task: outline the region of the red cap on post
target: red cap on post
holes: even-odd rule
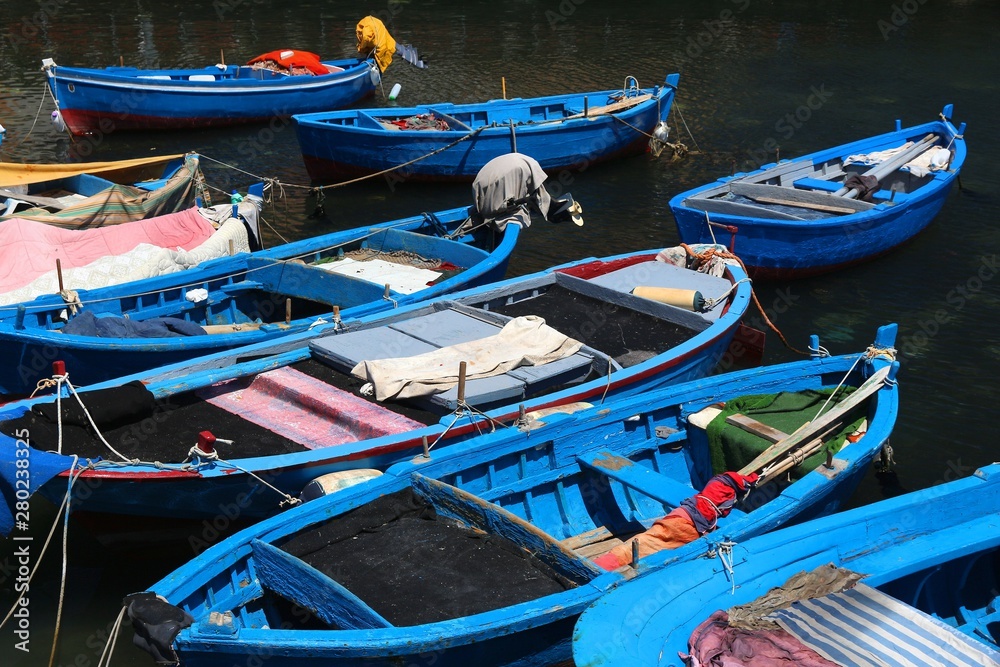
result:
[[[207,454],[211,454],[215,451],[214,444],[216,441],[216,437],[209,431],[203,431],[199,433],[197,445],[198,449]]]
[[[65,362],[61,360],[55,360],[52,364],[53,370],[53,374],[59,376],[66,374],[66,369]]]

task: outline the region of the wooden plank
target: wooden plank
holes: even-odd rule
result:
[[[677,508],[683,500],[694,495],[697,491],[690,487],[609,451],[600,452],[577,456],[576,460],[580,465],[605,475],[656,500]]]
[[[783,200],[779,203],[796,202],[798,206],[808,208],[810,204],[816,204],[824,206],[835,206],[855,212],[867,211],[876,206],[872,203],[838,197],[827,193],[809,190],[802,190],[791,187],[734,182],[729,187],[734,194],[757,200],[761,198],[775,198]]]
[[[743,414],[729,415],[726,419],[726,423],[737,427],[749,433],[767,440],[772,443],[778,442],[788,437],[788,434]]]
[[[231,324],[209,325],[203,325],[202,327],[207,334],[224,334],[238,332],[251,331],[260,330],[262,323],[255,322],[253,323],[239,323]]]
[[[890,370],[890,366],[885,366],[863,383],[858,389],[827,412],[812,422],[808,422],[786,438],[774,444],[738,472],[744,475],[754,472],[758,472],[783,456],[798,445],[814,440],[818,435],[828,430],[831,424],[844,418],[848,412],[857,407],[883,387],[884,381]]]
[[[794,201],[779,198],[761,197],[754,199],[759,202],[764,203],[794,207],[804,208],[821,211],[849,215],[858,212],[853,209],[845,207]]]
[[[606,540],[612,538],[613,534],[604,526],[600,526],[585,532],[561,540],[561,544],[570,549],[576,550],[589,544]]]
[[[0,188],[0,197],[5,197],[23,201],[34,205],[52,209],[59,211],[65,209],[67,205],[54,198],[24,194],[20,194],[4,189]]]
[[[259,539],[254,539],[251,543],[257,575],[262,585],[288,600],[315,613],[322,620],[333,627],[344,629],[373,629],[393,627],[390,623],[344,587],[323,573],[297,558]]]
[[[591,117],[610,114],[630,108],[642,103],[652,98],[652,94],[645,94],[640,96],[623,99],[607,105],[590,108],[586,117]],[[566,117],[560,120],[568,120],[581,118],[585,117],[583,112]]]
[[[624,543],[624,541],[616,537],[611,537],[606,540],[590,544],[576,549],[576,553],[586,558],[593,559]]]
[[[564,576],[578,584],[585,584],[603,571],[598,567],[566,547],[546,532],[501,507],[488,502],[464,490],[413,472],[411,479],[413,490],[434,504],[437,508],[458,518],[471,527],[504,537],[525,549]]]
[[[684,200],[683,205],[687,207],[705,211],[711,213],[751,218],[757,218],[799,221],[804,220],[801,217],[764,207],[722,199],[707,199],[696,197],[690,197]],[[768,188],[777,186],[764,186]]]

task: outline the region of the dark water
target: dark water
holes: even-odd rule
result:
[[[71,142],[48,124],[52,103],[44,98],[40,59],[48,56],[65,65],[102,66],[119,62],[141,66],[214,65],[222,48],[229,63],[278,48],[301,48],[333,57],[352,54],[356,21],[369,12],[385,19],[396,39],[418,45],[432,68],[421,72],[397,61],[385,75],[386,87],[401,82],[400,104],[499,98],[503,76],[510,96],[524,96],[618,87],[629,74],[650,86],[672,71],[682,71],[678,105],[695,139],[673,132],[700,153],[679,162],[638,157],[572,174],[570,189],[587,211],[583,229],[536,224],[527,232],[511,264],[511,276],[577,258],[674,244],[678,238],[666,203],[673,194],[730,172],[774,159],[763,150],[773,138],[785,158],[889,130],[897,117],[906,125],[933,120],[944,104],[955,103],[955,120],[968,122],[969,157],[961,180],[932,226],[909,245],[876,262],[808,281],[757,287],[760,298],[779,328],[798,346],[815,332],[833,353],[861,351],[871,340],[877,325],[899,322],[902,408],[893,440],[897,462],[894,477],[869,476],[851,502],[856,505],[970,474],[976,467],[1000,459],[996,438],[996,377],[1000,370],[997,183],[1000,178],[997,3],[971,0],[907,0],[903,2],[600,2],[596,0],[387,3],[328,1],[219,0],[209,2],[77,0],[0,3],[0,121],[9,131],[0,155],[6,162],[111,159],[190,150],[291,185],[308,183],[292,129],[283,123],[227,130],[101,137]],[[191,555],[187,543],[109,548],[81,525],[75,525],[69,544],[69,580],[56,665],[95,666],[121,596],[151,584]],[[309,219],[315,205],[304,189],[289,187],[267,220],[288,239],[469,203],[469,186],[395,185],[377,181],[329,194],[325,218]],[[57,541],[31,590],[31,653],[17,651],[9,628],[0,631],[0,665],[48,665],[59,578]],[[8,543],[0,550],[0,614],[9,609],[12,585]],[[245,187],[249,177],[208,163],[208,181],[221,188]],[[115,651],[115,667],[152,664],[131,645],[128,631]],[[55,511],[41,502],[33,504],[33,528],[41,541]],[[766,362],[795,359],[770,335]],[[797,111],[807,119],[793,126],[781,120]]]

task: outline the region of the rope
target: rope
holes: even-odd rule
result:
[[[724,541],[719,543],[718,548],[718,556],[725,570],[729,576],[732,585],[731,594],[734,594],[736,589],[733,555],[733,548],[737,543],[730,541]]]
[[[66,494],[67,502],[64,517],[62,543],[62,561],[59,594],[53,641],[49,662],[49,667],[54,666],[64,602],[67,573],[68,537],[72,487],[74,482],[73,472],[78,459],[75,455],[70,467]]]
[[[812,421],[819,417],[833,398],[844,384],[860,362],[864,360],[870,361],[876,358],[884,358],[891,362],[896,360],[896,349],[891,347],[883,348],[878,348],[871,344],[863,354],[859,355],[848,371],[828,398],[819,409]],[[818,348],[827,354],[824,356],[830,356],[823,347]],[[886,378],[885,384],[891,384]],[[813,348],[809,348],[811,352]]]
[[[683,126],[691,139],[692,143],[695,147],[695,150],[700,153],[700,148],[697,143],[686,122],[683,117],[682,113],[679,106],[675,101],[672,107],[672,111],[679,117]]]
[[[733,260],[737,262],[746,272],[746,267],[738,256],[729,251],[716,248],[710,248],[702,253],[697,253],[685,243],[681,243],[680,245],[690,257],[696,258],[701,262],[706,262],[715,257]],[[793,352],[806,356],[810,356],[808,352],[800,350],[789,343],[784,335],[771,321],[760,303],[755,290],[751,289],[751,297],[760,314],[767,325],[779,338],[786,348]]]
[[[40,552],[37,560],[28,577],[25,587],[14,602],[9,612],[0,623],[0,630],[4,626],[14,613],[21,600],[28,592],[34,577],[43,560],[56,528],[59,524],[61,515],[63,511],[67,507],[69,500],[69,492],[64,497],[56,513],[55,518]],[[73,466],[75,466],[78,458],[74,456]],[[71,473],[70,480],[70,486],[72,483],[73,477]]]
[[[15,150],[23,144],[30,136],[36,125],[46,98],[45,91],[48,90],[48,86],[47,82],[43,82],[43,93],[39,105],[32,123],[27,134],[10,149]]]
[[[218,451],[214,449],[208,453],[194,444],[189,451],[187,460],[198,459],[202,459],[207,462],[217,462],[229,466],[246,474],[252,477],[285,498],[279,503],[279,507],[291,506],[295,506],[301,503],[301,500],[290,495],[271,484],[255,473],[219,456]],[[215,442],[226,444],[233,444],[233,441],[216,438]]]
[[[418,162],[449,149],[473,137],[492,125],[483,125],[467,133],[450,143],[408,161],[380,171],[337,183],[320,186],[305,185],[286,183],[281,186],[319,192],[324,190],[342,187],[390,173]],[[235,170],[259,180],[277,182],[277,180],[257,175],[208,156],[202,155],[202,157],[218,164]]]
[[[105,646],[99,659],[97,667],[109,667],[111,658],[116,644],[122,622],[127,609],[123,606],[117,617]]]
[[[511,426],[499,421],[463,400],[457,403],[455,411],[453,413],[454,417],[450,424],[429,444],[427,450],[428,452],[442,440],[449,431],[453,428],[460,418],[470,415],[476,415],[481,417],[491,425],[491,432],[495,431],[497,426],[505,428],[510,428]],[[473,426],[482,433],[480,427],[483,421],[474,421]]]

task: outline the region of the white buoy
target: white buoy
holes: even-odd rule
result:
[[[401,83],[395,83],[391,89],[388,99],[392,101],[396,100],[401,90]]]
[[[54,110],[51,114],[51,121],[56,128],[59,132],[63,132],[66,130],[66,126],[61,114],[58,110]]]
[[[703,312],[706,304],[705,300],[701,292],[694,290],[648,286],[637,286],[632,291],[632,295],[664,303],[696,312]]]
[[[323,496],[330,495],[349,487],[366,481],[382,474],[380,471],[371,469],[358,469],[329,473],[314,479],[305,486],[299,496],[302,501],[309,501]]]

